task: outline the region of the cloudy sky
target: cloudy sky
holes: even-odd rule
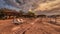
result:
[[[13,9],[26,11],[30,10],[37,11],[42,10],[40,11],[50,10],[60,7],[60,0],[0,0],[0,8],[6,8]]]
[[[0,0],[0,8],[4,8],[15,9],[17,10],[20,9],[15,6],[13,6],[12,2],[8,0]],[[7,4],[7,2],[8,2],[8,3]],[[13,1],[13,3],[14,3],[14,2]]]
[[[54,14],[55,15],[60,14],[60,0],[0,0],[0,8],[7,8],[17,10],[23,10],[25,12],[30,11],[28,10],[35,12],[37,14],[42,14],[49,15],[53,15]],[[38,11],[38,12],[37,13],[37,11]]]

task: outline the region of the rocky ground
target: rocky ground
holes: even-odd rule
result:
[[[60,34],[60,24],[55,23],[51,23],[49,22],[49,18],[43,18],[41,21],[41,18],[22,18],[24,21],[24,23],[19,25],[16,25],[12,23],[12,19],[2,20],[0,20],[0,34]],[[54,19],[51,20],[54,21]],[[59,18],[58,21],[59,23]]]

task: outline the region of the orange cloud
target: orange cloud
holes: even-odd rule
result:
[[[52,1],[39,4],[39,6],[35,9],[33,10],[36,11],[41,10],[42,11],[47,10],[51,10],[55,8],[58,8],[60,5],[60,0],[54,0],[56,1]]]

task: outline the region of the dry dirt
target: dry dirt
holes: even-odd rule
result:
[[[41,18],[22,18],[24,21],[24,23],[19,25],[16,25],[12,23],[12,19],[2,20],[0,20],[0,34],[60,34],[60,24],[51,23],[49,22],[49,18],[43,18],[41,21]],[[54,19],[51,20],[54,21]],[[59,23],[59,18],[58,21]]]

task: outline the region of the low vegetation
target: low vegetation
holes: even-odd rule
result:
[[[21,10],[18,12],[17,11],[4,8],[1,8],[0,11],[0,19],[5,19],[12,18],[16,16],[17,17],[30,17],[28,18],[33,17],[59,17],[60,15],[58,15],[48,16],[41,14],[43,15],[34,15],[36,14],[32,11],[29,11],[26,13]]]

